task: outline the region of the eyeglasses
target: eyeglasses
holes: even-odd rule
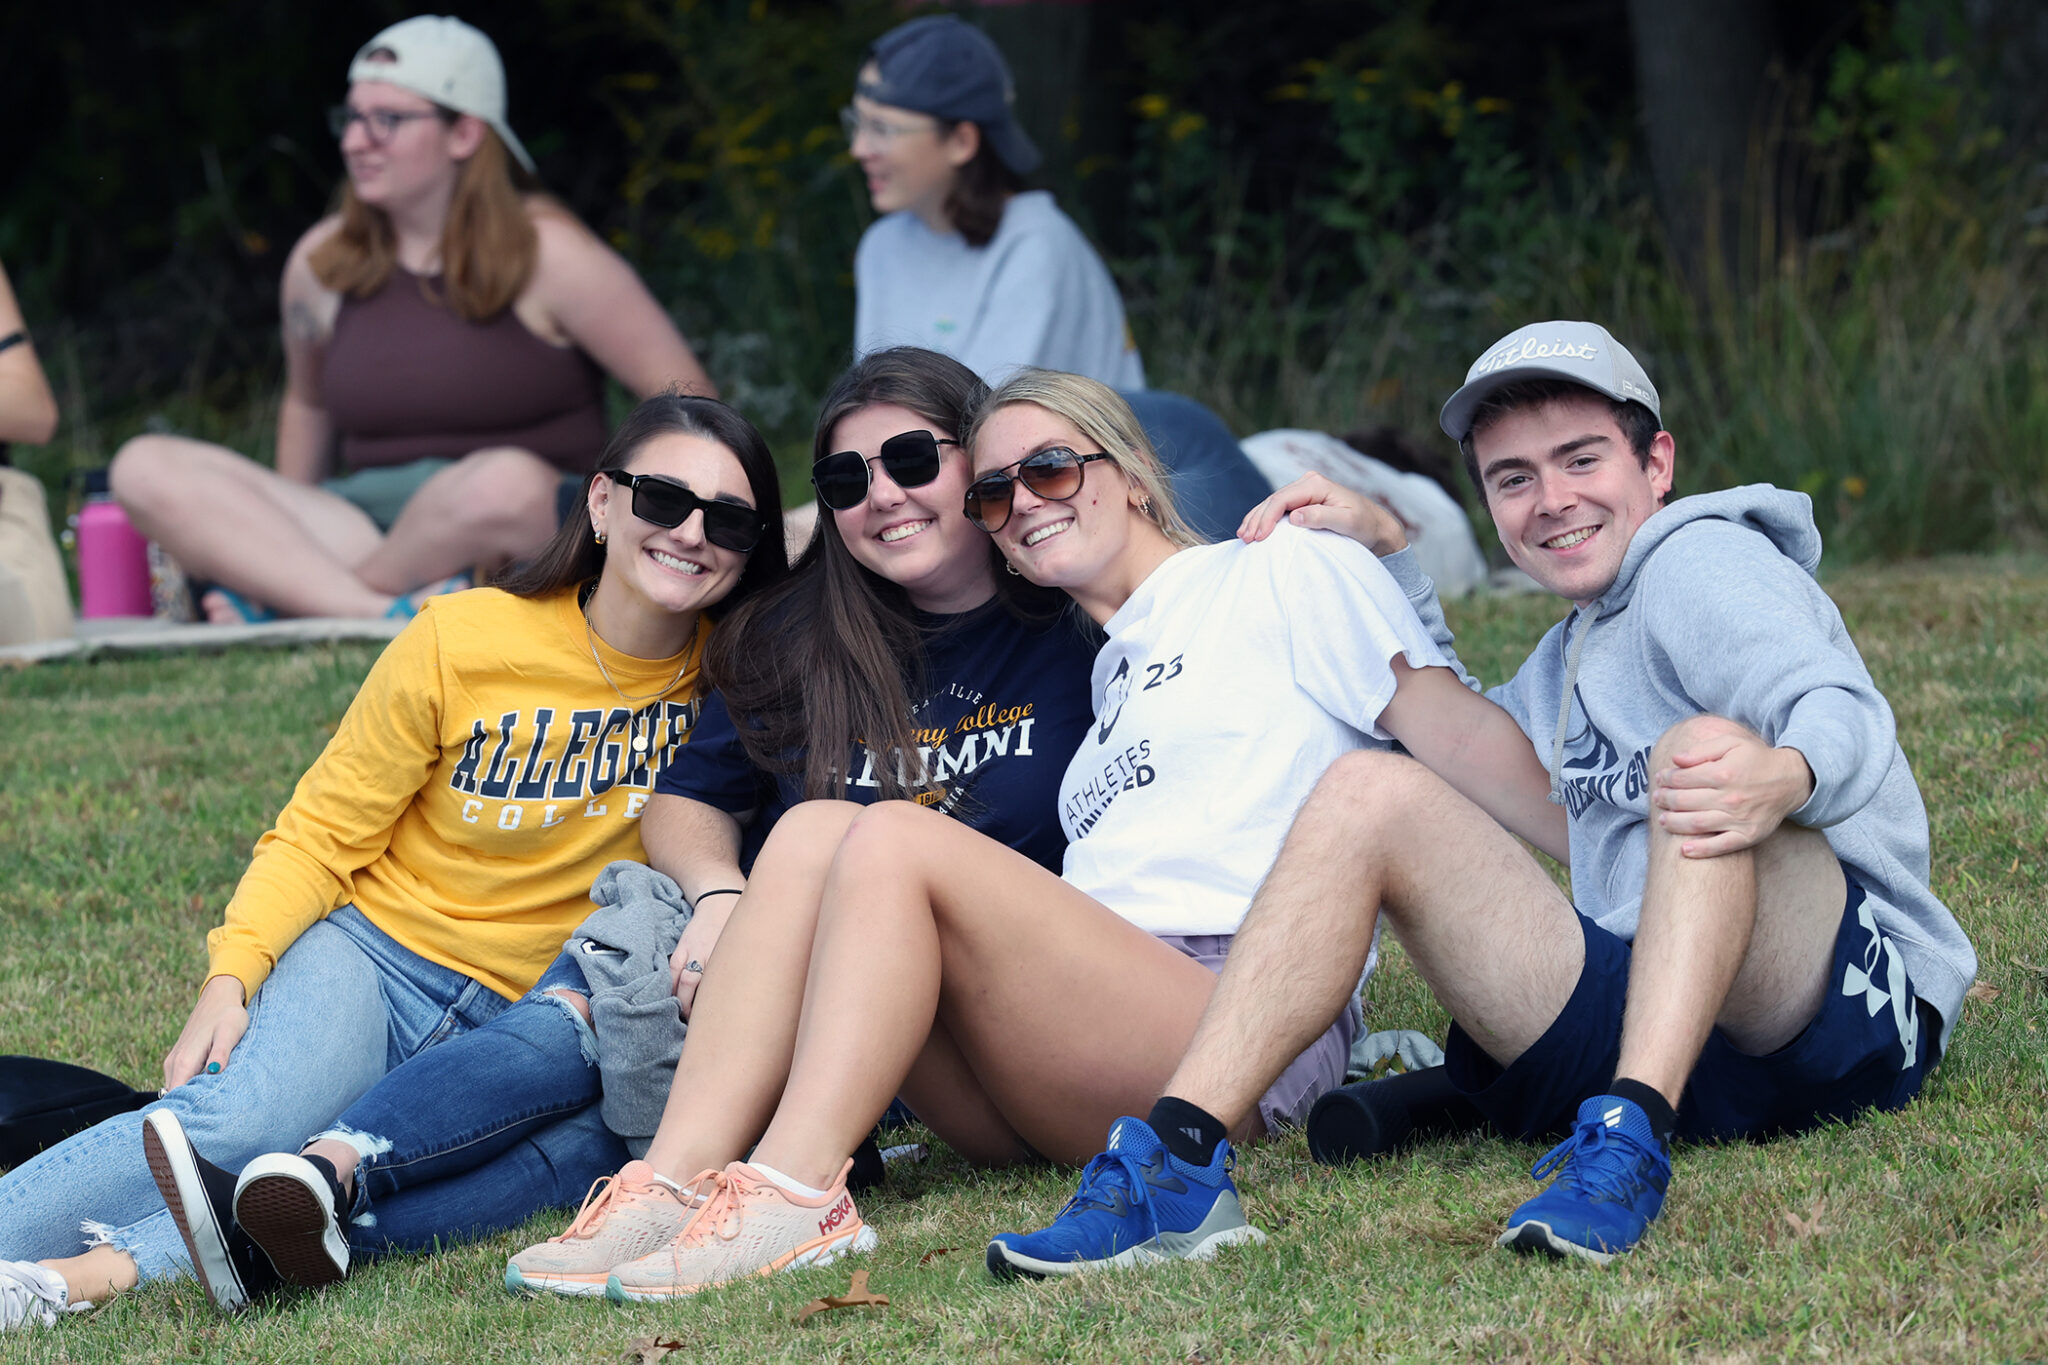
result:
[[[902,433],[884,440],[874,458],[899,488],[923,487],[936,480],[941,468],[940,445],[959,445],[955,440],[937,437],[927,429]],[[847,510],[866,500],[872,483],[871,460],[854,451],[843,451],[826,455],[814,463],[811,478],[821,503],[831,510]]]
[[[1068,448],[1055,446],[1042,449],[1007,467],[978,477],[966,490],[965,514],[977,527],[991,534],[1000,531],[1011,517],[1016,483],[1020,481],[1039,498],[1057,501],[1069,501],[1082,489],[1086,463],[1111,458],[1105,453],[1080,454]],[[1005,470],[1016,470],[1014,477]]]
[[[358,110],[345,105],[337,105],[330,108],[328,115],[328,125],[333,136],[338,140],[344,139],[351,124],[361,122],[372,144],[381,146],[389,142],[400,126],[407,122],[418,119],[447,117],[440,110],[420,111]]]
[[[843,133],[850,146],[863,132],[877,143],[885,146],[900,136],[937,127],[936,121],[918,124],[904,124],[891,122],[871,115],[863,115],[850,105],[839,110],[839,121]]]
[[[677,528],[695,512],[703,511],[705,539],[715,546],[743,554],[753,551],[766,529],[766,520],[754,509],[741,504],[703,498],[673,479],[647,474],[635,475],[619,469],[608,469],[601,472],[632,491],[631,510],[636,517],[662,528]]]

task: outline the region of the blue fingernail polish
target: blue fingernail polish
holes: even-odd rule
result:
[[[222,1068],[220,1062],[209,1062],[206,1068],[207,1075],[218,1074]]]

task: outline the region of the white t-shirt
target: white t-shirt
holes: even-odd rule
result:
[[[857,356],[896,345],[915,345],[955,357],[993,385],[1022,365],[1080,373],[1118,389],[1144,389],[1144,372],[1114,280],[1084,234],[1045,191],[1026,191],[1011,197],[996,233],[986,245],[972,248],[957,232],[936,233],[911,211],[881,216],[864,232],[855,259],[856,309],[854,348]]]
[[[1248,546],[1235,540],[1176,553],[1150,576],[1108,623],[1092,677],[1096,719],[1067,769],[1060,792],[1060,817],[1069,839],[1063,878],[1149,933],[1179,935],[1234,935],[1301,805],[1331,762],[1351,749],[1392,744],[1376,720],[1396,688],[1390,661],[1399,654],[1415,667],[1448,665],[1394,580],[1367,550],[1346,538],[1282,523],[1268,540]]]

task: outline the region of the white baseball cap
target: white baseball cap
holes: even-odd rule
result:
[[[506,120],[506,80],[500,55],[491,40],[480,30],[452,16],[419,15],[386,28],[363,46],[351,62],[347,80],[384,82],[417,93],[446,108],[479,118],[495,132],[527,171],[535,172],[534,162]]]
[[[1553,378],[1581,384],[1617,401],[1641,402],[1661,424],[1660,398],[1643,367],[1604,327],[1592,322],[1557,320],[1532,324],[1513,331],[1489,347],[1469,368],[1465,382],[1443,406],[1439,423],[1447,435],[1462,443],[1471,432],[1473,414],[1486,397],[1503,387],[1526,379]]]

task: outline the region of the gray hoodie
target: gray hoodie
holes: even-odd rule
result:
[[[1759,484],[1679,499],[1650,517],[1635,533],[1613,585],[1602,598],[1551,628],[1515,676],[1487,694],[1512,715],[1542,756],[1568,812],[1573,894],[1579,910],[1625,940],[1635,935],[1646,874],[1650,750],[1666,730],[1687,717],[1710,712],[1740,721],[1775,746],[1799,749],[1815,776],[1814,793],[1790,819],[1819,830],[1866,891],[1876,920],[1902,953],[1917,994],[1940,1012],[1944,1047],[1976,969],[1975,953],[1953,916],[1930,890],[1929,824],[1886,700],[1876,688],[1835,606],[1814,580],[1822,548],[1807,496]],[[1406,551],[1385,561],[1440,643],[1450,640],[1433,588]]]

